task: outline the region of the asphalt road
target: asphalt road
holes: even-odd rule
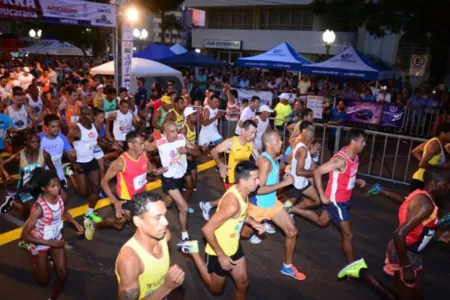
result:
[[[284,256],[284,235],[279,231],[273,235],[267,235],[262,244],[253,246],[246,241],[242,242],[247,261],[250,286],[247,297],[252,300],[269,299],[379,299],[363,282],[355,280],[337,280],[337,273],[346,263],[340,247],[340,234],[332,225],[323,230],[297,217],[296,226],[299,231],[294,259],[294,263],[301,268],[307,277],[305,281],[298,281],[282,275],[279,270]],[[76,237],[74,228],[67,224],[63,235],[69,246],[67,252],[69,272],[67,284],[60,299],[117,299],[117,286],[114,270],[116,257],[121,247],[132,234],[132,230],[128,226],[121,231],[112,230],[103,230],[97,231],[92,242]],[[390,278],[382,273],[385,247],[397,223],[397,215],[398,205],[379,197],[366,198],[362,191],[355,190],[352,203],[351,218],[355,235],[355,249],[356,257],[364,257],[372,273],[387,286],[391,286]],[[0,247],[0,289],[1,299],[49,299],[51,287],[42,288],[33,280],[27,251],[17,248],[17,240]],[[234,284],[230,279],[223,296],[213,297],[203,285],[192,261],[177,251],[176,244],[180,238],[176,207],[172,207],[168,212],[169,226],[172,233],[171,250],[171,264],[177,264],[186,272],[186,278],[182,287],[170,295],[168,299],[219,299],[232,299]],[[431,244],[425,256],[426,292],[426,299],[444,298],[450,291],[448,284],[450,273],[450,246],[436,243]],[[223,192],[222,185],[217,172],[213,168],[200,173],[198,189],[190,201],[196,212],[189,216],[189,230],[191,238],[202,240],[201,228],[205,222],[198,207],[198,201],[218,199]],[[12,212],[7,219],[0,217],[0,234],[18,227],[10,221],[24,221]],[[70,207],[76,207],[85,203],[76,193],[70,193]],[[98,210],[99,215],[104,217],[113,215],[113,210],[110,206]],[[295,190],[289,190],[289,194],[295,194]],[[402,187],[405,194],[407,188]],[[82,222],[79,216],[77,221]]]

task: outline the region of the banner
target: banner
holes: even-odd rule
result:
[[[381,119],[383,114],[383,108],[382,104],[380,104],[373,102],[369,102],[350,100],[345,101],[346,105],[345,109],[348,115],[347,121],[355,122],[359,123],[368,124],[374,124],[378,125],[381,123]]]
[[[272,104],[272,99],[273,95],[272,92],[265,91],[261,91],[242,89],[236,89],[238,93],[238,100],[239,104],[241,103],[242,99],[245,99],[250,100],[252,96],[257,96],[259,97],[261,101],[260,105],[266,104],[270,107]]]
[[[0,0],[0,18],[18,19],[34,20],[44,22],[89,26],[112,27],[116,27],[116,7],[112,5],[91,2],[80,0]]]
[[[386,103],[384,106],[382,119],[381,126],[387,126],[401,128],[403,125],[403,120],[405,116],[406,111],[406,107],[403,105],[398,105]]]
[[[309,95],[308,94],[307,99],[306,107],[311,109],[313,112],[313,118],[316,119],[322,119],[323,108],[324,98],[323,96],[317,96]]]
[[[131,80],[131,72],[133,53],[133,36],[132,29],[131,25],[127,22],[122,22],[122,31],[121,54],[121,61],[120,61],[122,68],[121,67],[122,72],[121,81],[121,87],[127,88],[129,91],[129,87]]]

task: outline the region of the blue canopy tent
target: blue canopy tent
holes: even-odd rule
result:
[[[164,45],[154,44],[152,44],[140,52],[133,55],[133,57],[146,59],[156,61],[160,61],[160,60],[168,57],[175,56],[176,54],[170,50],[170,48]]]
[[[368,80],[380,80],[392,77],[392,71],[383,68],[369,61],[358,51],[353,47],[348,47],[340,53],[333,57],[325,61],[303,66],[301,71],[306,74],[309,74],[323,76],[329,76],[353,79]]]
[[[262,54],[256,56],[243,58],[238,58],[238,67],[252,67],[272,69],[277,69],[299,71],[303,65],[309,64],[313,63],[299,54],[298,54],[288,43],[284,42],[266,52]]]
[[[208,56],[197,53],[194,51],[191,51],[178,55],[159,60],[159,62],[166,65],[175,66],[189,66],[206,67],[217,68],[226,65],[226,63]]]

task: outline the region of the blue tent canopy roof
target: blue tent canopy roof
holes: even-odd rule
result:
[[[308,65],[302,66],[302,72],[308,74],[324,76],[332,76],[352,79],[371,80],[379,80],[388,78],[392,76],[392,72],[381,67],[371,62],[353,47],[348,47],[335,56],[325,61]]]
[[[243,58],[238,59],[238,66],[243,67],[254,67],[272,69],[276,69],[301,70],[302,65],[313,63],[299,54],[288,44],[289,43],[284,42],[262,54],[256,56]]]
[[[165,58],[177,55],[176,54],[170,50],[170,48],[164,45],[157,44],[153,44],[138,53],[134,54],[133,57],[142,58],[151,60],[158,61],[164,58]]]
[[[194,51],[189,51],[189,52],[166,58],[159,61],[160,62],[167,65],[178,66],[190,66],[209,67],[213,68],[217,67],[221,67],[226,64],[221,61],[213,58],[206,55],[199,54]]]

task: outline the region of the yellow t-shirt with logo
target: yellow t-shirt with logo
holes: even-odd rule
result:
[[[240,144],[238,135],[232,138],[233,143],[232,147],[230,151],[227,155],[228,157],[227,162],[228,168],[226,182],[229,183],[235,183],[235,179],[234,172],[236,165],[241,161],[248,160],[252,153],[252,149],[253,145],[250,141],[243,145]]]

